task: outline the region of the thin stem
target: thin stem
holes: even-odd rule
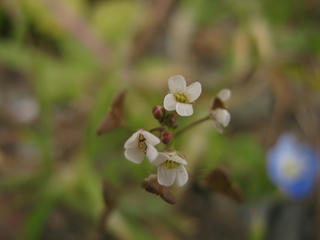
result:
[[[150,132],[154,132],[159,131],[160,132],[164,130],[164,127],[162,126],[154,128],[153,128],[148,131]]]
[[[182,134],[195,126],[204,122],[210,119],[210,118],[209,114],[208,116],[202,118],[191,123],[175,133],[175,137],[176,137]]]

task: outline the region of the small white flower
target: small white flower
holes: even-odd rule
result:
[[[228,89],[224,89],[219,92],[217,96],[214,100],[213,105],[211,109],[210,116],[213,121],[214,127],[222,134],[223,130],[222,126],[226,127],[230,124],[231,117],[230,112],[225,109],[224,102],[225,102],[230,99],[231,95],[231,91]]]
[[[134,133],[124,144],[125,152],[124,154],[127,159],[133,162],[138,164],[142,162],[145,156],[145,154],[151,163],[154,160],[158,157],[158,152],[156,148],[154,146],[160,143],[160,139],[154,135],[149,132],[142,129],[140,129]]]
[[[195,82],[188,86],[186,86],[186,82],[183,76],[179,75],[170,78],[168,82],[170,93],[165,96],[164,101],[164,108],[169,111],[175,110],[181,116],[191,116],[193,113],[193,108],[192,104],[195,100],[199,98],[202,90],[200,82]]]
[[[177,152],[173,151],[175,152],[159,152],[158,156],[152,163],[158,167],[157,172],[158,183],[161,185],[169,187],[175,183],[178,186],[183,186],[188,180],[188,174],[186,170],[185,165],[187,165],[187,163],[185,159],[177,154]]]

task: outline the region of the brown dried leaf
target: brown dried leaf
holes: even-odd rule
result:
[[[175,204],[176,202],[175,198],[171,191],[166,187],[159,184],[157,180],[157,176],[153,174],[152,174],[142,182],[142,187],[147,191],[151,193],[155,194],[159,196],[165,201],[170,204]]]
[[[103,119],[100,124],[98,128],[96,133],[100,136],[101,135],[109,132],[115,128],[119,127],[123,124],[124,108],[124,102],[126,94],[126,90],[122,90],[115,96],[111,104],[111,107],[109,111]]]
[[[207,188],[213,191],[221,193],[236,201],[240,203],[243,202],[243,196],[239,188],[236,186],[234,184],[231,180],[229,175],[226,170],[221,168],[217,168],[212,171],[207,175],[205,179]]]

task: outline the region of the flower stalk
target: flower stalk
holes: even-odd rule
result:
[[[191,123],[175,133],[175,137],[182,135],[184,133],[194,127],[208,120],[210,120],[210,115],[208,115],[195,121]]]

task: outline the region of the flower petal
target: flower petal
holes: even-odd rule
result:
[[[185,165],[187,165],[187,161],[183,158],[176,154],[172,156],[171,157],[170,159],[178,163]]]
[[[192,104],[178,103],[177,102],[176,108],[176,112],[181,116],[191,116],[193,113],[193,108]]]
[[[156,145],[160,143],[160,139],[156,136],[149,132],[144,130],[141,131],[143,132],[141,132],[146,139],[147,142],[154,146],[155,145]]]
[[[127,160],[131,161],[138,164],[142,162],[144,158],[144,156],[145,156],[143,152],[136,148],[128,148],[130,149],[126,149],[124,154]]]
[[[177,169],[176,167],[176,174],[177,174],[175,182],[177,186],[181,187],[182,186],[186,184],[188,180],[188,174],[186,168],[184,166],[180,165]]]
[[[164,108],[169,111],[172,111],[176,109],[176,106],[177,102],[173,94],[167,94],[164,99]]]
[[[158,183],[161,185],[169,187],[170,186],[174,183],[176,176],[176,169],[167,169],[167,168],[163,166],[159,166],[158,169],[158,174],[157,179],[158,177]]]
[[[177,76],[170,77],[168,81],[168,83],[169,89],[171,93],[175,93],[180,91],[184,92],[186,88],[186,82],[183,76],[181,75],[175,75]]]
[[[202,90],[202,88],[200,82],[195,82],[193,83],[186,88],[186,94],[188,98],[189,102],[193,102],[197,99],[198,99],[201,94]]]
[[[229,89],[223,89],[218,93],[217,97],[224,102],[230,99],[231,95],[231,90]]]
[[[126,142],[125,141],[124,148],[128,149],[126,148],[136,148],[138,144],[138,137],[141,132],[141,130],[136,131]]]
[[[154,161],[158,156],[158,152],[156,148],[152,145],[148,143],[147,144],[146,143],[147,147],[146,155],[150,162]]]
[[[212,121],[212,122],[214,126],[219,133],[223,133],[223,129],[219,122],[218,122],[215,120]]]
[[[151,162],[153,164],[156,166],[159,166],[168,159],[169,159],[169,158],[168,154],[167,154],[163,152],[159,152],[159,153],[156,159]]]
[[[225,127],[229,125],[231,119],[231,115],[230,114],[227,110],[223,109],[219,109],[221,108],[214,110],[212,113],[216,120]]]

